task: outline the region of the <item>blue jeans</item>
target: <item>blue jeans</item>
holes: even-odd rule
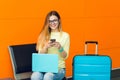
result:
[[[39,72],[33,72],[31,76],[31,80],[62,80],[64,77],[66,72],[65,69],[61,68],[63,69],[60,69],[58,73],[53,73],[49,72],[45,73]]]

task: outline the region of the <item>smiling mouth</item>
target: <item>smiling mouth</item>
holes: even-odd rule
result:
[[[51,27],[56,27],[57,25],[56,24],[52,24]]]

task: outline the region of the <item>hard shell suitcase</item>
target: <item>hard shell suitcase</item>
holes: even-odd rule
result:
[[[108,56],[104,56],[98,55],[98,42],[96,41],[86,41],[85,44],[85,55],[78,55],[74,56],[73,61],[73,80],[112,80],[110,79],[111,77],[111,58]],[[91,54],[93,55],[87,55],[87,47],[88,45],[86,44],[91,43],[93,44],[94,42],[96,45],[96,50],[95,55]]]

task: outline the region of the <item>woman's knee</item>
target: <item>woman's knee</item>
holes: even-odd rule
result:
[[[31,80],[42,80],[43,78],[43,74],[39,72],[33,72],[31,76]]]
[[[45,73],[44,78],[43,80],[53,80],[54,76],[54,74],[49,72],[47,73]]]

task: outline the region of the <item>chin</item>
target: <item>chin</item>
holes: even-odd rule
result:
[[[55,30],[57,29],[57,27],[53,27],[50,29]]]

